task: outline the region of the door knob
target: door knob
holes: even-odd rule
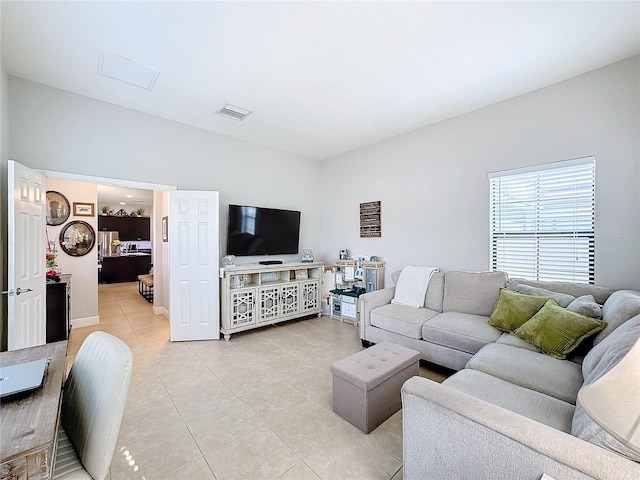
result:
[[[9,296],[13,296],[15,292],[15,294],[16,295],[20,295],[20,294],[29,292],[33,291],[33,290],[29,288],[25,289],[21,289],[19,286],[14,293],[14,291],[12,290],[5,291],[1,291],[0,294],[5,294]]]

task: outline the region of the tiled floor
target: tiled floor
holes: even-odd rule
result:
[[[98,326],[73,329],[68,346],[71,361],[85,337],[95,329],[107,331],[126,341],[134,353],[134,368],[127,406],[111,470],[111,479],[234,480],[331,480],[402,479],[402,417],[399,411],[369,435],[365,435],[332,412],[330,364],[361,349],[358,328],[326,317],[291,322],[231,336],[231,341],[169,342],[169,322],[164,316],[153,316],[151,306],[138,293],[136,283],[99,286],[99,305],[101,322]],[[421,366],[421,375],[440,381],[447,375]]]

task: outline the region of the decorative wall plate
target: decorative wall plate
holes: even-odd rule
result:
[[[69,202],[65,196],[56,191],[46,191],[46,198],[47,203],[46,208],[46,224],[52,226],[62,225],[69,217],[71,211]]]

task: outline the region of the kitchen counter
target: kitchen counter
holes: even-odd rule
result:
[[[151,266],[151,254],[140,252],[131,252],[123,254],[105,257],[102,258],[102,265],[100,279],[100,283],[116,283],[137,281],[138,275],[149,273]]]

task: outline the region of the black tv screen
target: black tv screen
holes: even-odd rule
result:
[[[300,211],[296,211],[247,206],[229,205],[227,240],[227,254],[240,256],[289,254],[297,254],[299,247]]]

